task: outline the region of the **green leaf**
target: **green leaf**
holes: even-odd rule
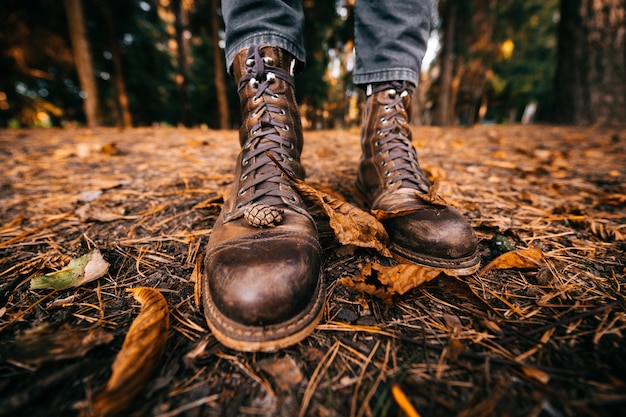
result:
[[[30,290],[41,289],[53,289],[60,290],[83,285],[96,279],[104,275],[108,270],[109,264],[104,260],[98,248],[84,255],[71,260],[66,267],[58,271],[38,276],[31,280]]]

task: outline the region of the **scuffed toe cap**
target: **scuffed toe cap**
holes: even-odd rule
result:
[[[432,206],[424,208],[405,216],[392,218],[384,222],[392,242],[407,251],[442,259],[458,259],[471,256],[476,253],[477,243],[477,238],[472,228],[459,212],[449,207]]]
[[[239,239],[217,248],[208,254],[205,273],[208,278],[209,293],[215,306],[226,317],[243,325],[258,326],[277,324],[290,319],[306,308],[316,291],[320,278],[321,250],[317,241],[297,234],[268,232],[262,239]]]

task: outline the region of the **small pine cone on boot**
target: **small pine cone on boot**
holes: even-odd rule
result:
[[[273,227],[282,222],[284,210],[273,207],[257,203],[246,208],[244,212],[244,217],[252,227]]]

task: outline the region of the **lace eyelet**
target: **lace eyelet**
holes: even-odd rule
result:
[[[282,129],[287,132],[291,129],[289,127],[288,125],[284,125]]]
[[[378,136],[382,136],[382,131],[380,130],[378,130],[377,133]],[[377,141],[377,146],[379,146],[378,143]]]
[[[378,141],[375,141],[375,146],[378,147],[380,146],[380,141],[376,140]],[[380,130],[379,133],[380,135]]]
[[[238,193],[239,196],[241,196],[245,195],[246,191],[242,189],[242,191],[241,189]]]
[[[283,116],[287,114],[286,113],[284,109],[280,109],[279,114],[279,115]]]
[[[249,160],[247,159],[243,159],[241,163],[242,166],[247,166],[249,164]]]
[[[273,93],[272,98],[278,100],[280,98],[278,94],[274,94]]]
[[[247,180],[248,176],[248,174],[245,174],[240,176],[240,181],[244,181]]]
[[[390,175],[390,173],[388,170],[384,172],[384,175],[387,177],[391,176]]]
[[[389,121],[383,117],[383,118],[380,119],[380,122],[383,124],[385,124]]]
[[[388,161],[383,161],[381,165],[384,167],[386,167],[388,163],[386,162]]]
[[[392,180],[387,183],[389,186],[393,186],[395,185],[395,181],[393,180]]]
[[[236,209],[240,209],[243,208],[243,204],[239,203],[241,204],[237,204]]]
[[[385,111],[387,112],[391,111],[391,109],[389,105],[385,105],[384,108]]]
[[[245,65],[248,67],[252,67],[253,66],[255,62],[253,58],[250,58],[245,61]]]
[[[258,97],[255,96],[255,98],[254,96],[252,100],[254,104],[258,103],[260,100],[261,102],[261,98],[260,96]]]
[[[297,203],[298,201],[298,200],[295,196],[291,196],[287,198],[293,203]]]
[[[273,66],[274,65],[274,61],[273,58],[269,57],[263,57],[262,59],[264,63],[265,64],[269,66]]]

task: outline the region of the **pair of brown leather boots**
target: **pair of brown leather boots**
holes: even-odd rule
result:
[[[303,144],[302,131],[293,85],[294,58],[284,50],[269,45],[242,51],[234,59],[233,72],[238,84],[243,120],[240,132],[241,151],[238,157],[234,185],[212,230],[207,250],[202,285],[205,314],[210,328],[217,339],[229,348],[245,351],[273,351],[299,342],[312,332],[321,319],[325,298],[325,286],[322,274],[322,253],[314,221],[301,198],[267,154],[271,154],[293,177],[303,179],[305,174],[300,159]],[[393,212],[398,210],[411,213],[383,221],[392,243],[392,250],[399,256],[413,262],[455,271],[459,275],[474,273],[480,264],[476,251],[477,239],[471,227],[457,211],[446,206],[430,204],[415,196],[428,194],[429,184],[419,166],[409,127],[412,85],[403,81],[374,85],[368,93],[362,131],[362,153],[356,185],[366,197],[371,209]]]

